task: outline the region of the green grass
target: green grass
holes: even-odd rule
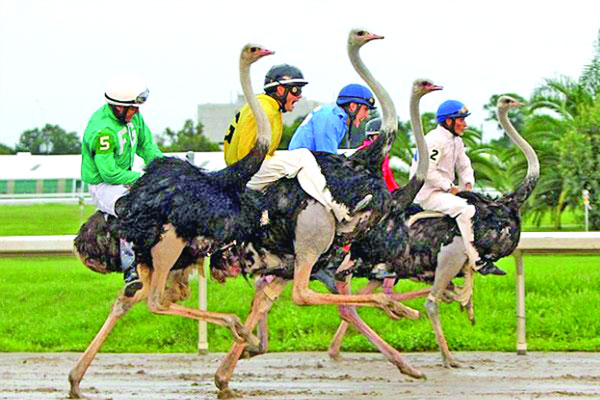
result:
[[[0,206],[0,236],[61,235],[76,234],[80,226],[88,217],[94,213],[95,207],[87,205],[82,207],[76,205],[54,204],[34,204],[32,205],[17,206],[9,205]]]
[[[43,258],[14,258],[0,259],[0,352],[69,351],[83,351],[102,325],[122,284],[120,274],[102,275],[87,270],[77,260],[67,257]],[[597,257],[571,256],[527,256],[525,260],[528,349],[534,351],[600,351],[600,320],[597,309],[600,299],[600,270]],[[476,325],[472,326],[456,304],[440,305],[442,323],[450,346],[452,350],[515,351],[515,301],[514,264],[511,258],[505,258],[499,264],[509,272],[507,277],[477,277],[474,297]],[[197,322],[175,316],[162,316],[151,314],[145,304],[139,304],[121,320],[103,347],[104,352],[195,352],[197,339]],[[288,287],[273,308],[269,318],[270,351],[325,351],[339,321],[336,308],[332,306],[297,307],[291,301]],[[431,324],[425,316],[416,321],[392,321],[380,310],[365,308],[359,311],[363,318],[392,345],[402,351],[424,351],[437,350]],[[254,290],[240,277],[223,285],[208,281],[208,310],[235,313],[245,319]],[[209,325],[209,351],[227,351],[233,338],[226,328]],[[363,337],[351,330],[344,343],[344,351],[375,351],[374,347]],[[423,298],[405,303],[424,313]],[[402,281],[396,289],[408,290],[424,286]],[[184,304],[197,305],[196,282],[192,282],[193,297]],[[316,282],[313,287],[322,291],[322,286]],[[357,287],[365,284],[359,281]]]

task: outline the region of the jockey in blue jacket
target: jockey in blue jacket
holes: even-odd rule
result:
[[[372,93],[367,87],[357,84],[349,84],[340,91],[335,105],[327,105],[319,106],[308,115],[293,135],[289,145],[289,150],[304,148],[314,151],[326,152],[336,154],[343,139],[353,126],[357,128],[369,115],[370,110],[374,109],[375,100]]]

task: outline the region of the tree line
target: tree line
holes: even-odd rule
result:
[[[47,124],[43,127],[31,129],[22,133],[14,149],[0,142],[0,154],[14,154],[18,152],[29,152],[33,154],[81,154],[81,140],[76,132],[67,132],[58,125]],[[167,127],[163,133],[155,136],[156,143],[163,152],[199,151],[220,151],[219,145],[209,140],[203,133],[203,125],[200,121],[196,124],[189,118],[180,130],[175,131]]]

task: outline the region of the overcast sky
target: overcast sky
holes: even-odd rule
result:
[[[107,81],[118,72],[134,72],[145,78],[151,95],[141,112],[155,135],[168,127],[179,130],[186,119],[196,119],[197,104],[206,102],[227,103],[241,91],[237,68],[239,51],[246,42],[259,43],[278,53],[253,65],[252,78],[255,91],[260,90],[264,75],[271,65],[285,62],[298,66],[311,83],[304,89],[305,98],[332,103],[339,89],[347,83],[361,82],[348,61],[345,45],[349,29],[359,26],[384,36],[386,40],[369,43],[361,51],[362,58],[373,74],[392,94],[400,119],[408,120],[408,99],[411,82],[416,78],[426,77],[445,87],[445,91],[432,94],[422,99],[421,112],[434,111],[439,103],[448,98],[462,99],[473,113],[468,122],[479,127],[486,116],[482,108],[493,94],[515,92],[526,97],[545,79],[563,75],[578,77],[584,65],[590,61],[600,25],[600,2],[586,0],[556,1],[469,1],[427,0],[411,1],[243,0],[239,1],[145,0],[0,0],[0,143],[14,146],[23,131],[51,123],[81,135],[91,114],[103,103],[103,92]],[[497,135],[491,125],[485,127],[488,137]]]

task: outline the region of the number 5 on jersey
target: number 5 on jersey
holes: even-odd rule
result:
[[[113,152],[114,144],[111,136],[109,135],[103,135],[98,137],[95,150],[97,154],[104,154],[111,153]]]

